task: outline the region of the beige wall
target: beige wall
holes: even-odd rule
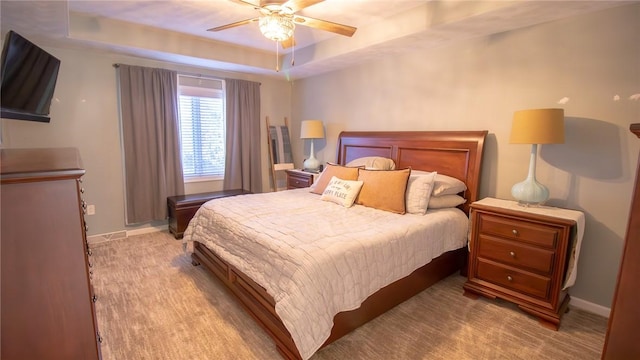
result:
[[[96,214],[86,217],[89,228],[89,235],[102,234],[144,227],[150,224],[125,227],[124,206],[123,165],[120,138],[115,69],[111,64],[118,63],[173,69],[192,73],[257,81],[261,83],[261,122],[265,139],[263,143],[263,189],[270,190],[267,145],[264,117],[268,115],[273,121],[290,115],[290,84],[285,81],[267,77],[190,68],[166,63],[112,54],[56,48],[44,48],[62,61],[51,110],[51,123],[41,123],[2,119],[2,147],[78,147],[87,171],[84,177],[85,199],[96,207]],[[185,186],[189,192],[207,192],[221,189],[220,182],[207,183],[190,183]],[[165,222],[151,225],[165,225]]]
[[[510,187],[527,176],[530,146],[508,144],[512,113],[522,108],[561,107],[566,110],[566,144],[542,146],[537,168],[538,179],[550,188],[551,198],[548,204],[585,211],[587,224],[580,258],[577,282],[570,292],[573,296],[607,307],[611,304],[627,222],[640,141],[628,131],[629,123],[640,122],[640,100],[629,100],[631,95],[640,93],[640,5],[637,4],[486,37],[478,38],[446,47],[416,51],[406,54],[389,56],[380,61],[294,82],[292,134],[298,132],[301,119],[323,119],[327,130],[327,140],[315,142],[316,157],[325,161],[335,161],[337,136],[341,130],[410,130],[487,129],[490,133],[486,144],[482,174],[481,195],[510,199]],[[299,140],[293,145],[299,162],[310,147]],[[566,96],[568,103],[558,103]]]

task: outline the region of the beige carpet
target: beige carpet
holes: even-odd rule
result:
[[[279,359],[272,342],[217,281],[202,266],[192,267],[189,257],[183,253],[181,243],[165,232],[160,232],[111,241],[93,245],[94,285],[98,299],[96,306],[98,325],[103,338],[102,349],[103,360],[257,359]],[[311,360],[338,359],[558,359],[599,359],[606,329],[606,319],[574,308],[564,316],[559,331],[552,331],[538,325],[537,321],[509,303],[484,299],[472,300],[462,296],[463,276],[452,275],[315,354]]]

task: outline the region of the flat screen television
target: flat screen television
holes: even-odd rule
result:
[[[60,60],[51,55],[28,40],[13,31],[9,31],[6,35],[1,57],[0,68],[1,72],[0,107],[2,118],[46,122],[51,121],[49,116],[51,102],[55,88],[60,64]]]

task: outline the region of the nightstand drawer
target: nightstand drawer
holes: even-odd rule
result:
[[[553,269],[554,253],[553,251],[522,244],[517,241],[503,239],[482,234],[479,235],[478,254],[479,257],[493,260],[520,268],[525,268],[533,270],[545,275],[550,275]]]
[[[310,187],[314,182],[316,174],[304,171],[298,170],[286,170],[287,180],[287,189],[291,189],[302,188]]]
[[[509,267],[504,266],[482,259],[478,259],[477,270],[477,278],[496,284],[502,287],[516,291],[524,294],[546,300],[551,282],[549,278],[533,274]]]
[[[289,176],[287,180],[287,184],[288,188],[302,188],[311,186],[311,182],[308,178],[306,179],[302,179],[299,177],[295,177]]]
[[[514,239],[532,244],[546,247],[552,249],[556,248],[558,236],[558,229],[555,227],[524,221],[522,219],[512,220],[508,217],[503,217],[481,213],[479,216],[480,225],[479,226],[479,232],[482,234],[491,234],[503,237],[509,239]]]

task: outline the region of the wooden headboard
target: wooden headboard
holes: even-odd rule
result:
[[[470,204],[478,199],[480,177],[484,139],[489,131],[421,131],[411,132],[407,131],[393,132],[341,132],[338,141],[337,160],[339,164],[345,164],[354,159],[366,156],[380,156],[393,159],[396,164],[396,168],[401,169],[409,167],[414,170],[435,171],[439,173],[457,178],[465,182],[468,188],[463,195],[467,201],[461,208],[468,214]]]

